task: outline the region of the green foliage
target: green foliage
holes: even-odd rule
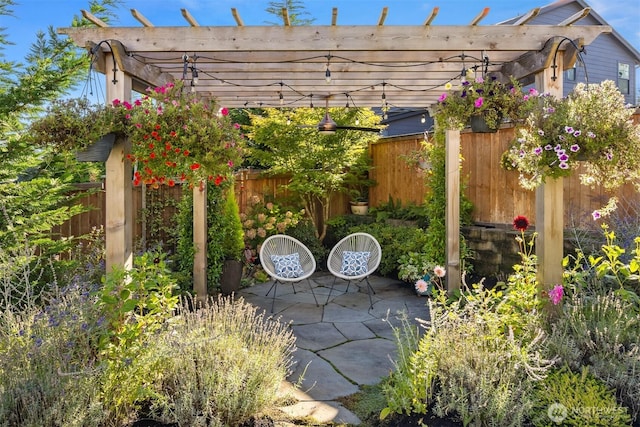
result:
[[[176,245],[178,230],[174,222],[175,218],[169,219],[166,217],[168,212],[176,211],[178,200],[160,189],[156,190],[146,191],[145,202],[146,206],[141,211],[145,224],[146,233],[143,237],[144,241],[137,243],[144,250],[148,247],[161,247],[166,251],[174,251]]]
[[[303,219],[296,224],[288,228],[285,233],[301,241],[312,253],[318,264],[325,260],[329,252],[316,235],[314,226],[311,221],[307,219]]]
[[[503,317],[497,309],[503,301],[502,294],[476,285],[473,290],[462,294],[460,300],[449,302],[444,291],[437,293],[435,299],[429,303],[430,321],[425,323],[427,330],[420,339],[416,350],[410,357],[402,356],[401,361],[390,378],[389,386],[385,389],[389,404],[387,413],[425,413],[429,409],[439,416],[455,416],[464,424],[515,426],[524,425],[528,409],[533,405],[529,394],[535,381],[540,380],[551,366],[551,362],[540,357],[540,351],[543,347],[543,334],[541,330],[541,316],[534,312],[522,320],[523,324],[516,328],[505,328]],[[401,333],[398,345],[400,355],[413,347],[412,332]],[[515,330],[527,330],[527,334],[520,334]]]
[[[378,273],[384,275],[392,275],[397,273],[399,266],[399,259],[401,255],[412,252],[422,252],[429,243],[428,234],[423,230],[419,228],[406,226],[391,226],[380,223],[371,223],[351,227],[348,234],[355,232],[365,232],[370,234],[376,238],[380,244],[382,249],[382,255]]]
[[[369,214],[375,218],[377,222],[383,222],[388,219],[397,219],[411,221],[417,221],[417,225],[421,227],[427,228],[428,224],[428,217],[426,211],[426,207],[423,205],[417,205],[411,202],[405,205],[404,206],[401,200],[394,200],[390,194],[388,201],[386,203],[382,203],[369,209]]]
[[[424,249],[427,257],[439,265],[444,265],[446,256],[446,225],[445,227],[447,197],[446,188],[445,157],[445,136],[443,127],[437,127],[430,143],[425,145],[425,155],[432,167],[431,172],[425,179],[427,188],[430,190],[426,197],[426,207],[429,224],[428,232],[430,245]],[[461,190],[460,201],[460,216],[462,224],[470,223],[472,205]],[[461,248],[465,245],[461,237]]]
[[[224,249],[228,236],[221,232],[225,227],[226,219],[223,213],[225,204],[225,190],[227,185],[207,185],[207,283],[211,291],[219,282],[226,255]],[[193,244],[193,192],[189,190],[183,193],[183,197],[178,206],[178,213],[176,217],[176,225],[179,229],[179,233],[176,258],[179,277],[180,288],[186,292],[191,292],[193,287],[192,275],[193,271],[193,260],[195,252]]]
[[[250,304],[221,298],[196,311],[190,311],[194,301],[186,299],[179,303],[172,293],[173,284],[161,254],[148,253],[135,260],[136,267],[129,273],[115,272],[108,277],[103,288],[80,280],[48,294],[43,308],[30,303],[21,311],[1,310],[0,318],[0,426],[52,427],[121,426],[143,417],[166,423],[177,422],[186,425],[198,425],[206,420],[212,425],[238,426],[252,416],[258,416],[275,404],[276,392],[289,373],[294,338],[289,327],[265,316]]]
[[[98,354],[104,370],[101,396],[105,403],[105,410],[109,412],[113,419],[125,420],[132,408],[136,408],[145,400],[154,396],[153,386],[165,358],[152,353],[151,344],[166,321],[171,317],[178,304],[178,297],[172,294],[177,286],[164,261],[164,255],[160,253],[147,252],[135,260],[136,264],[134,268],[128,271],[117,269],[107,274],[103,287],[95,292],[98,309],[105,318],[106,328],[96,337]]]
[[[197,312],[183,311],[179,320],[173,323],[157,340],[158,351],[171,356],[165,368],[160,391],[163,398],[154,401],[151,410],[165,423],[175,422],[181,425],[201,425],[206,419],[207,425],[236,426],[241,425],[251,417],[260,414],[275,403],[278,388],[290,372],[295,338],[287,325],[268,318],[255,307],[243,301],[219,297]]]
[[[572,370],[580,370],[584,366],[589,367],[590,373],[610,387],[614,388],[621,403],[628,407],[634,420],[640,416],[640,382],[636,373],[640,371],[640,340],[637,332],[640,327],[640,304],[637,298],[630,299],[616,291],[610,291],[602,294],[593,294],[586,292],[576,292],[564,305],[564,313],[554,322],[549,340],[548,354],[558,355]]]
[[[289,177],[289,182],[285,187],[299,197],[306,211],[316,227],[318,237],[322,242],[326,233],[326,225],[323,220],[328,218],[330,207],[330,197],[332,193],[349,191],[345,181],[352,167],[362,165],[363,156],[367,156],[368,143],[377,140],[378,136],[369,132],[357,131],[339,131],[331,135],[324,135],[317,132],[316,125],[323,118],[324,110],[308,108],[284,109],[266,108],[261,115],[256,114],[250,115],[252,124],[249,136],[253,139],[253,143],[249,148],[249,153],[253,160],[265,167],[270,175],[282,174]],[[381,118],[368,109],[348,108],[330,108],[330,115],[339,123],[354,123],[357,118],[363,126],[375,126]]]
[[[226,260],[235,260],[240,261],[242,257],[245,246],[244,241],[244,235],[240,216],[239,207],[237,203],[233,186],[226,190],[226,197],[222,212],[223,220],[222,228],[218,231],[223,235],[223,255]]]
[[[583,368],[581,373],[575,373],[564,367],[550,373],[546,378],[537,384],[534,394],[534,406],[531,410],[530,416],[534,426],[575,426],[606,427],[631,426],[631,419],[626,408],[619,406],[614,393],[602,382],[590,375],[587,368]]]

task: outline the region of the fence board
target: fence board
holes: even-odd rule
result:
[[[472,221],[479,223],[510,224],[516,215],[525,215],[535,225],[535,191],[527,191],[518,186],[518,172],[504,170],[500,164],[502,154],[507,148],[514,134],[513,128],[503,127],[495,134],[482,134],[463,131],[461,135],[461,176],[465,185],[464,192],[474,206]],[[424,184],[424,171],[408,166],[403,157],[418,149],[423,138],[423,134],[384,138],[369,146],[374,165],[369,176],[378,183],[370,189],[369,200],[372,207],[388,202],[390,197],[406,205],[410,202],[418,204],[423,203],[427,190]],[[578,171],[564,180],[565,224],[569,226],[591,221],[591,213],[604,205],[611,195],[600,188],[591,189],[579,183]],[[249,209],[252,195],[269,200],[282,200],[292,196],[284,188],[288,181],[287,176],[267,177],[256,170],[249,169],[238,172],[236,182],[236,196],[242,213]],[[104,225],[104,191],[100,190],[81,199],[82,205],[95,207],[91,211],[79,215],[51,231],[64,236],[76,236],[90,232],[92,227]],[[640,196],[632,185],[626,185],[614,193],[620,200],[619,209],[634,215],[639,215]],[[136,223],[134,227],[134,242],[142,238],[141,188],[136,186],[133,193]],[[332,196],[330,217],[349,212],[348,197],[342,194]],[[148,191],[152,196],[180,198],[182,189],[178,186]],[[101,186],[97,184],[81,184],[79,191]],[[162,214],[165,221],[171,221],[173,213],[170,209]],[[634,118],[636,124],[640,123],[640,115],[636,114]]]

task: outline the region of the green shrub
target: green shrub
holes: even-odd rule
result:
[[[165,423],[176,422],[182,425],[205,425],[237,427],[253,416],[258,416],[275,404],[278,388],[290,372],[295,337],[286,325],[265,317],[264,312],[258,313],[257,308],[243,301],[220,297],[206,307],[194,312],[184,311],[156,341],[159,351],[172,356],[164,370],[160,394],[162,398],[154,401],[152,411]]]
[[[109,274],[103,286],[75,282],[47,297],[45,307],[27,304],[28,309],[19,312],[0,310],[0,426],[54,427],[61,426],[87,426],[106,427],[127,425],[143,416],[189,425],[208,420],[208,425],[235,426],[253,416],[258,416],[275,402],[277,389],[289,372],[294,339],[289,327],[257,313],[257,309],[241,301],[219,300],[195,312],[189,311],[194,302],[186,299],[180,306],[171,292],[175,285],[161,255],[149,253],[135,259],[135,267],[129,272],[118,271]]]
[[[573,370],[579,370],[584,366],[588,367],[592,375],[602,381],[609,387],[614,388],[621,403],[628,407],[634,420],[638,420],[640,413],[640,380],[637,373],[640,372],[640,340],[638,333],[640,326],[640,318],[638,304],[616,292],[610,292],[603,295],[596,295],[584,293],[576,293],[565,303],[563,313],[553,324],[549,342],[548,354],[557,355]]]
[[[426,324],[427,330],[419,342],[417,350],[408,358],[405,351],[414,347],[414,332],[408,332],[397,335],[401,337],[398,343],[400,358],[385,390],[389,405],[385,413],[424,413],[429,409],[439,417],[456,417],[466,425],[473,423],[480,425],[518,426],[525,424],[527,412],[532,405],[530,394],[535,382],[543,377],[553,363],[540,357],[540,352],[543,347],[544,335],[540,329],[541,315],[533,311],[527,318],[521,318],[522,325],[505,325],[503,317],[497,309],[503,301],[502,293],[476,285],[473,290],[462,294],[458,301],[448,302],[444,292],[439,292],[434,300],[429,302],[431,320]],[[516,329],[528,333],[515,333]]]
[[[619,406],[614,393],[603,383],[590,375],[587,368],[582,368],[581,373],[575,373],[565,367],[550,373],[543,381],[537,383],[534,395],[534,404],[530,416],[534,426],[553,426],[557,425],[581,427],[585,426],[596,427],[605,427],[630,426],[631,418],[626,408]]]

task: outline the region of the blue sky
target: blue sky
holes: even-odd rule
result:
[[[375,25],[383,7],[390,6],[385,25],[421,25],[434,6],[440,6],[440,11],[433,25],[467,25],[485,6],[490,8],[489,14],[481,23],[487,26],[527,12],[535,7],[547,5],[552,1],[520,0],[438,0],[434,1],[402,0],[335,0],[331,2],[324,0],[301,0],[312,17],[316,18],[315,24],[322,25],[330,24],[332,7],[338,7],[338,25]],[[120,26],[141,26],[131,15],[130,9],[136,8],[156,26],[187,25],[180,12],[181,8],[187,8],[201,25],[236,25],[229,9],[236,7],[246,25],[263,25],[268,21],[275,21],[275,17],[265,12],[270,1],[263,0],[125,0],[118,12],[118,20],[111,25]],[[13,8],[15,17],[0,16],[0,26],[7,29],[8,39],[16,45],[6,47],[3,53],[6,59],[21,61],[33,41],[38,30],[46,30],[48,26],[61,27],[69,26],[73,16],[80,14],[80,9],[88,7],[88,0],[15,0],[18,4]],[[640,51],[640,0],[587,0],[588,4],[636,48]]]

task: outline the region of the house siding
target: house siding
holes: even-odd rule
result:
[[[576,81],[570,81],[563,77],[563,91],[565,96],[573,90],[578,82],[599,83],[605,80],[611,80],[618,83],[618,63],[626,63],[630,65],[629,88],[629,93],[625,94],[625,102],[636,105],[636,72],[637,58],[611,34],[602,34],[589,45],[585,47],[585,51],[581,55],[585,65],[576,62]],[[562,6],[541,14],[528,23],[532,25],[555,25],[583,9],[578,3],[569,3]],[[601,23],[592,16],[587,16],[573,25],[601,25]]]

